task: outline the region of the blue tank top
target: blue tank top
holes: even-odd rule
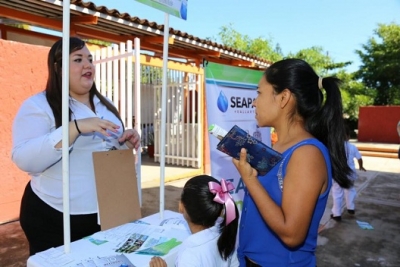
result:
[[[315,251],[317,244],[317,240],[319,224],[325,209],[332,182],[331,162],[328,150],[321,142],[314,138],[304,140],[283,152],[283,160],[267,173],[266,175],[258,177],[260,182],[269,195],[277,205],[281,206],[282,194],[278,177],[279,168],[282,172],[282,178],[284,178],[288,162],[294,150],[299,147],[305,145],[315,145],[322,153],[326,163],[328,175],[328,186],[325,192],[319,196],[307,235],[304,243],[295,248],[288,248],[264,221],[259,212],[253,200],[246,189],[243,201],[243,206],[240,223],[239,234],[239,242],[238,255],[241,266],[245,266],[245,255],[263,267],[286,267],[290,266],[301,267],[316,267]]]

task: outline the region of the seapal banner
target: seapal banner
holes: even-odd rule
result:
[[[257,125],[255,118],[255,109],[252,104],[257,95],[257,85],[263,73],[264,72],[260,71],[223,65],[214,63],[208,63],[206,70],[206,100],[208,125],[216,125],[228,131],[235,125],[240,127],[259,140],[270,146],[271,142],[270,135],[270,128],[265,127],[261,128]],[[232,158],[216,149],[220,140],[210,134],[209,139],[210,149],[211,175],[217,179],[223,178],[230,181],[234,184],[235,188],[231,193],[237,204],[240,211],[244,192],[244,185],[239,174],[232,162]]]
[[[187,0],[136,0],[136,1],[152,7],[156,9],[160,10],[169,14],[175,16],[184,20],[187,20]]]

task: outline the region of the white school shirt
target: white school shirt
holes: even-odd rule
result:
[[[399,119],[397,126],[397,131],[400,138],[400,121]]]
[[[182,244],[175,263],[175,267],[238,267],[239,263],[237,257],[236,250],[235,248],[234,252],[226,262],[220,255],[218,249],[217,242],[220,235],[218,228],[220,226],[214,226],[209,228],[193,234],[186,238]]]
[[[62,126],[56,129],[53,112],[47,101],[45,92],[41,92],[25,100],[21,106],[14,120],[13,127],[13,139],[12,160],[20,169],[28,173],[31,177],[31,184],[33,192],[47,204],[57,210],[63,212],[62,165],[62,148],[54,148],[62,139]],[[113,133],[108,137],[96,132],[79,135],[76,140],[69,148],[70,167],[69,171],[70,183],[70,214],[86,214],[97,213],[98,208],[92,156],[92,152],[109,150],[113,146],[119,149],[128,147],[119,144],[118,139],[122,134],[123,129],[120,120],[102,104],[95,95],[94,102],[96,113],[85,105],[70,97],[70,108],[73,112],[71,116],[72,120],[93,117],[99,117],[111,121],[120,126],[117,133]]]
[[[356,179],[357,177],[356,169],[354,159],[358,159],[357,160],[361,159],[361,155],[359,151],[355,145],[350,143],[351,142],[346,141],[345,144],[345,148],[347,159],[347,163],[350,168],[351,168],[352,172],[351,176],[350,174],[350,179]]]

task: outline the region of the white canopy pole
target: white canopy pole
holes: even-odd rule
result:
[[[134,52],[135,58],[134,77],[135,107],[135,125],[132,126],[138,131],[140,136],[142,136],[141,127],[141,85],[140,52],[140,39],[135,37],[134,42]],[[141,147],[139,147],[139,150],[136,155],[137,157],[137,165],[136,163],[137,169],[136,169],[138,188],[139,200],[140,206],[142,206],[141,175]]]
[[[163,69],[162,80],[161,115],[161,125],[160,134],[161,138],[160,143],[160,216],[162,220],[164,216],[165,189],[164,187],[165,175],[165,146],[166,124],[166,110],[167,84],[168,78],[167,80],[168,58],[168,49],[169,27],[169,14],[165,13],[164,33],[163,46]]]
[[[64,237],[64,250],[66,254],[70,252],[70,217],[69,194],[69,70],[70,30],[70,0],[63,0],[63,27],[62,40],[63,38],[62,47],[62,125],[63,129],[62,140],[62,165],[63,197],[63,215]]]

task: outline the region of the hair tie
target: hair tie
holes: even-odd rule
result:
[[[236,218],[235,205],[234,201],[232,197],[228,192],[232,190],[236,187],[230,182],[225,180],[226,179],[221,179],[220,184],[219,184],[215,182],[210,182],[208,183],[210,192],[214,194],[215,194],[214,201],[221,204],[224,204],[225,206],[226,226]]]
[[[321,77],[319,77],[318,82],[318,87],[320,90],[323,89],[322,80],[324,79]]]

